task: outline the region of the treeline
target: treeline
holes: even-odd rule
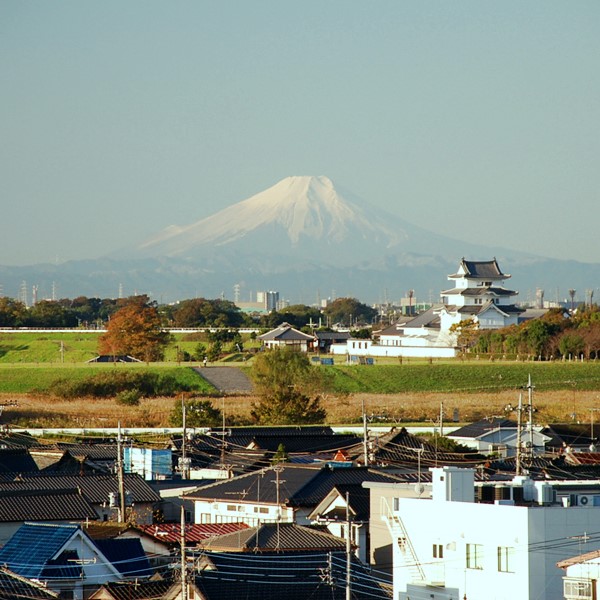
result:
[[[463,327],[459,337],[459,343],[472,354],[507,355],[515,355],[525,358],[533,358],[547,360],[558,358],[577,358],[582,356],[589,360],[600,358],[600,310],[596,304],[569,316],[561,309],[552,309],[541,318],[527,321],[519,325],[497,330],[468,331],[469,327]]]
[[[347,325],[370,324],[377,317],[377,311],[353,298],[338,298],[322,310],[302,304],[288,306],[278,311],[260,315],[251,315],[244,313],[230,300],[197,298],[184,300],[174,304],[160,305],[142,295],[133,297],[117,299],[80,296],[74,299],[42,300],[30,307],[18,300],[6,297],[0,297],[0,327],[104,328],[112,316],[118,311],[133,302],[153,306],[157,309],[162,327],[177,327],[186,328],[207,327],[224,328],[257,327],[269,329],[286,322],[297,328],[307,327],[311,322],[315,326],[338,323]]]

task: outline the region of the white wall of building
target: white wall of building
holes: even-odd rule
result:
[[[486,504],[464,501],[437,500],[434,487],[434,499],[397,498],[393,502],[392,511],[401,521],[414,549],[414,553],[426,576],[425,581],[439,586],[432,597],[430,588],[424,588],[424,582],[415,581],[414,570],[410,568],[410,554],[398,543],[393,544],[394,556],[394,598],[400,600],[420,598],[412,591],[407,595],[407,588],[414,590],[414,583],[422,583],[416,587],[428,592],[427,598],[456,598],[472,600],[562,600],[562,570],[556,567],[556,562],[577,553],[572,538],[597,529],[600,518],[600,507],[531,506],[518,506],[506,504]],[[401,530],[396,526],[397,539],[402,537]]]
[[[275,504],[257,503],[243,503],[232,500],[231,502],[220,501],[194,500],[194,523],[208,523],[243,522],[251,526],[256,526],[261,523],[277,522],[280,514],[280,522],[290,523],[295,521],[294,509],[283,506],[279,507]]]

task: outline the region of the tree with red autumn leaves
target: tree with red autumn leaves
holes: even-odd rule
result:
[[[111,355],[128,355],[146,362],[150,362],[162,360],[165,349],[171,339],[170,334],[162,329],[160,317],[155,303],[149,301],[148,296],[142,295],[129,298],[122,307],[113,314],[107,324],[107,331],[99,338],[99,353]]]

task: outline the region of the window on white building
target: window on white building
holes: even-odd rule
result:
[[[564,598],[567,600],[591,600],[595,597],[594,590],[594,586],[592,581],[570,579],[564,578]]]
[[[499,572],[514,572],[515,559],[514,558],[514,547],[497,547],[498,569]]]
[[[433,544],[433,550],[432,554],[433,558],[443,559],[443,545],[441,544]]]
[[[483,569],[483,545],[477,544],[466,544],[466,567],[469,569]]]

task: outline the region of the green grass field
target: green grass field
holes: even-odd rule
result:
[[[0,332],[0,364],[52,364],[56,363],[69,364],[84,363],[98,355],[98,340],[101,333],[79,332],[57,333],[31,332],[14,333]],[[165,354],[165,362],[176,363],[178,352],[186,352],[194,356],[198,344],[202,343],[207,346],[206,334],[200,333],[183,334],[173,334],[173,341],[167,348]],[[257,347],[258,343],[248,339],[243,341],[245,348]],[[238,360],[242,360],[241,354]]]
[[[529,373],[538,391],[554,390],[589,391],[600,390],[600,363],[554,362],[543,363],[481,360],[451,361],[406,360],[400,365],[396,360],[384,364],[347,366],[338,363],[334,366],[318,366],[326,375],[331,393],[366,393],[381,394],[411,392],[489,392],[514,389],[526,385]],[[43,392],[55,380],[61,378],[82,379],[100,369],[160,369],[161,373],[168,373],[198,392],[210,394],[215,391],[183,363],[176,367],[177,348],[193,353],[202,336],[198,334],[177,334],[166,352],[165,363],[148,367],[144,364],[132,365],[93,365],[85,362],[95,356],[99,334],[86,332],[56,333],[28,332],[11,333],[1,332],[0,337],[0,393],[22,393]],[[242,366],[248,371],[250,364],[225,360],[221,363]]]
[[[39,393],[45,392],[53,382],[59,379],[82,380],[99,372],[114,369],[120,370],[127,369],[147,369],[151,371],[158,371],[162,375],[171,375],[184,388],[188,388],[203,395],[214,395],[217,391],[191,368],[170,366],[158,367],[142,365],[131,365],[119,364],[115,365],[103,364],[103,365],[67,366],[57,365],[52,367],[48,366],[28,366],[22,365],[12,366],[0,365],[0,393],[12,393],[16,394]]]
[[[532,383],[539,391],[564,390],[600,390],[600,363],[567,363],[557,362],[539,363],[465,362],[457,361],[453,363],[388,365],[320,367],[329,370],[330,389],[338,393],[389,393],[412,392],[443,392],[458,391],[475,393],[514,389],[527,384],[529,373],[532,378]]]

